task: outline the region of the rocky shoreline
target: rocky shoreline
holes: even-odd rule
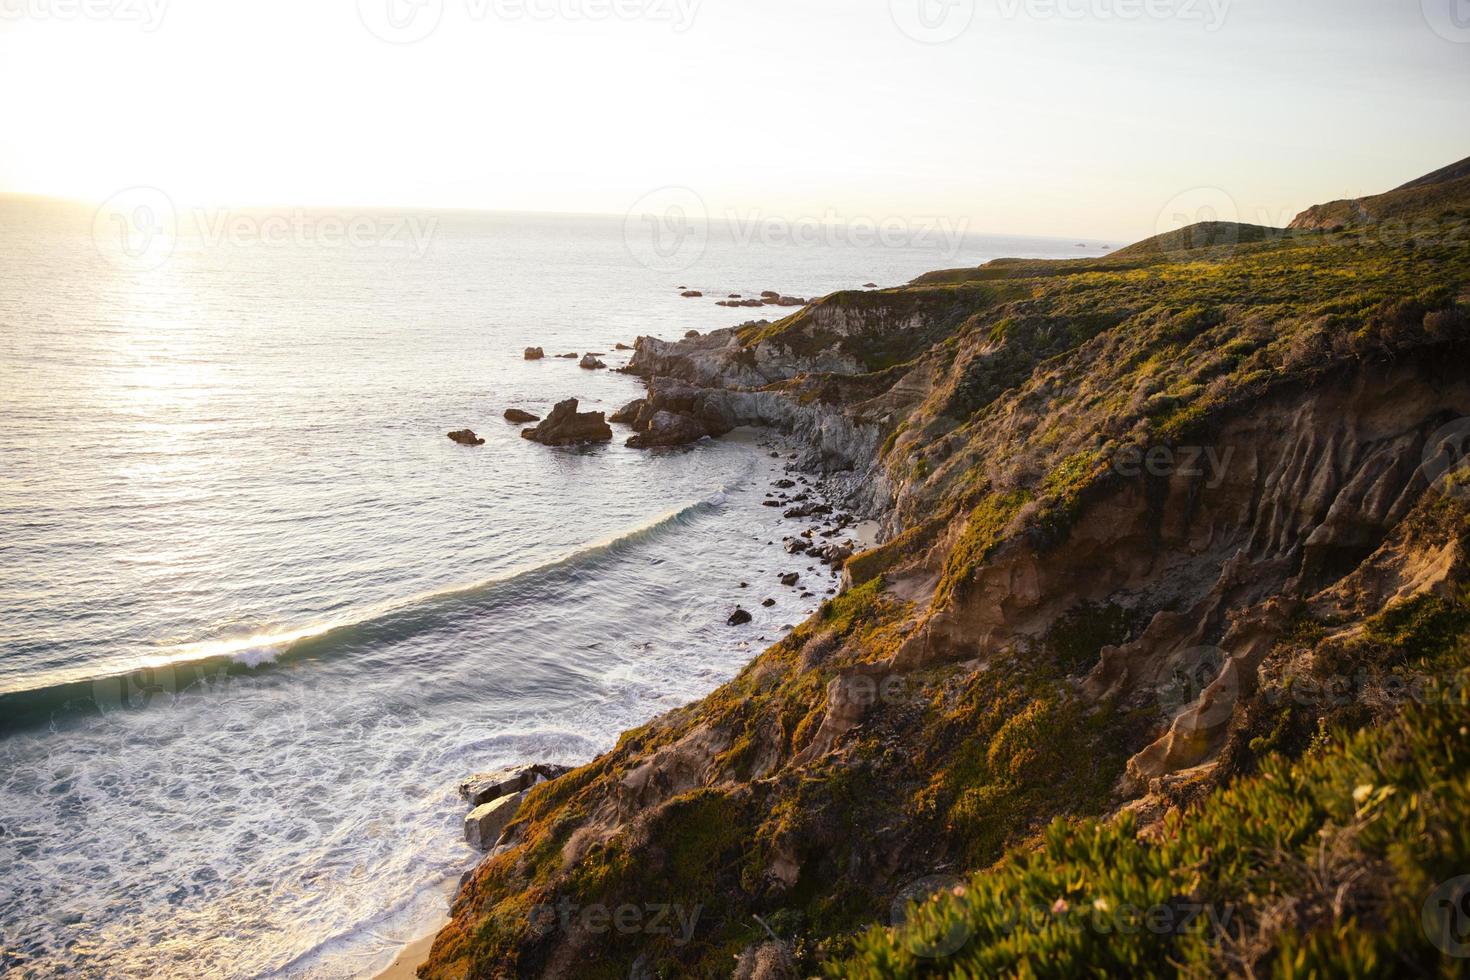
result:
[[[1229,907],[1256,944],[1247,961],[1219,937],[1134,933],[1128,943],[1086,945],[1111,968],[1187,962],[1263,975],[1343,924],[1330,909],[1302,901],[1298,877],[1259,884],[1260,846],[1305,872],[1331,838],[1350,906],[1416,924],[1425,890],[1470,859],[1462,846],[1448,864],[1400,843],[1419,839],[1400,815],[1384,848],[1341,830],[1387,814],[1394,775],[1444,841],[1461,823],[1465,795],[1437,796],[1464,768],[1441,737],[1470,718],[1462,703],[1451,721],[1380,697],[1380,684],[1470,669],[1470,522],[1463,470],[1470,309],[1464,241],[1418,244],[1365,235],[1345,225],[1291,232],[1234,225],[1229,249],[1189,234],[1159,236],[1095,259],[995,261],[977,269],[938,270],[900,289],[832,294],[784,318],[670,340],[641,337],[625,370],[644,378],[644,399],[615,413],[647,439],[717,438],[729,426],[767,426],[800,447],[765,501],[802,524],[781,543],[791,562],[813,566],[843,514],[882,520],[884,544],[839,559],[843,580],[812,614],[711,695],[625,733],[612,750],[529,794],[511,825],[520,844],[482,862],[462,887],[423,976],[578,976],[583,967],[719,976],[811,975],[918,976],[935,966],[912,951],[960,924],[975,930],[950,950],[965,974],[1011,973],[1042,960],[1087,967],[1049,924],[1075,906],[1193,902]],[[707,912],[685,936],[607,930],[599,919],[542,920],[526,910],[551,901],[609,910],[631,899],[697,904]],[[1451,178],[1366,199],[1364,209],[1410,216],[1466,207],[1470,178]],[[1016,899],[1046,911],[1038,926],[987,932]],[[888,912],[933,892],[920,924],[883,929]],[[1360,920],[1355,936],[1412,945],[1417,928],[1391,929]],[[1301,699],[1353,673],[1344,700]],[[1313,806],[1277,827],[1259,813],[1292,813],[1308,798]],[[804,589],[809,572],[788,568],[786,587]],[[1345,274],[1366,290],[1344,301]]]
[[[634,433],[625,442],[633,448],[676,447],[723,436],[742,426],[768,430],[775,437],[761,440],[759,449],[782,468],[765,493],[760,505],[781,511],[782,520],[793,522],[792,533],[767,543],[792,559],[771,576],[773,585],[798,592],[800,599],[831,598],[851,585],[844,566],[856,551],[878,545],[885,501],[871,490],[878,453],[875,433],[854,426],[846,415],[829,407],[799,404],[780,392],[747,391],[723,384],[700,384],[685,378],[717,379],[695,367],[697,353],[734,335],[729,330],[693,335],[673,344],[640,336],[632,347],[618,343],[618,349],[634,351],[629,364],[617,370],[643,378],[646,393],[611,414],[578,411],[577,398],[564,399],[543,419],[515,407],[505,410],[506,421],[539,423],[520,432],[523,438],[552,446],[612,440],[609,423],[628,425]],[[466,844],[492,858],[518,846],[524,826],[515,821],[531,788],[564,776],[571,768],[542,761],[529,761],[470,775],[457,788],[469,808],[462,825]],[[725,623],[730,627],[746,626],[753,617],[737,598]],[[483,444],[469,429],[450,433],[450,438],[468,445]],[[525,350],[527,360],[544,357],[539,346]],[[771,607],[776,600],[767,595],[749,602]],[[748,580],[739,585],[758,597],[762,591]],[[672,367],[679,376],[660,374],[657,369]],[[473,870],[462,877],[461,888],[470,880]],[[764,644],[772,639],[763,635],[754,639]]]

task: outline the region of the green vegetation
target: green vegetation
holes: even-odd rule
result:
[[[1352,733],[1333,730],[1316,751],[1294,761],[1269,760],[1259,775],[1240,780],[1185,814],[1172,814],[1157,837],[1142,840],[1129,813],[1109,823],[1056,821],[1037,850],[1021,851],[967,883],[963,895],[944,895],[919,910],[899,930],[874,930],[859,940],[854,958],[831,967],[831,977],[1139,976],[1216,975],[1224,971],[1281,977],[1458,976],[1458,962],[1435,949],[1419,918],[1433,886],[1470,868],[1470,697],[1470,673],[1461,669],[1449,682],[1427,689],[1431,697],[1384,726]],[[957,935],[965,942],[948,955],[927,956]],[[1145,917],[1151,914],[1170,927],[1151,930]]]
[[[739,333],[749,363],[758,344],[803,357],[842,353],[860,373],[800,375],[768,387],[803,405],[831,405],[868,430],[897,498],[893,539],[846,562],[852,589],[830,600],[708,697],[625,734],[613,751],[530,794],[517,819],[520,847],[483,863],[462,893],[426,976],[440,980],[536,974],[554,967],[580,975],[728,976],[735,958],[774,938],[797,975],[859,976],[1449,976],[1457,965],[1431,946],[1418,917],[1434,883],[1470,871],[1470,598],[1465,592],[1470,513],[1439,487],[1391,529],[1337,526],[1355,570],[1324,598],[1314,585],[1222,604],[1211,624],[1189,618],[1205,587],[1173,578],[1216,581],[1231,530],[1211,524],[1186,547],[1152,544],[1165,518],[1162,479],[1134,479],[1110,465],[1120,448],[1210,446],[1240,414],[1351,378],[1373,380],[1394,364],[1461,382],[1470,336],[1469,179],[1313,209],[1293,231],[1213,224],[1141,243],[1103,258],[1049,262],[1013,259],[932,274],[903,289],[836,294],[777,323]],[[1259,613],[1259,661],[1203,767],[1122,789],[1129,761],[1159,739],[1167,722],[1145,689],[1097,696],[1101,649],[1136,641],[1150,622],[1219,636]],[[703,908],[693,938],[574,934],[535,926],[531,910],[569,895],[581,903],[659,901]],[[964,887],[925,903],[902,928],[881,928],[899,885],[942,869],[968,878]],[[1094,546],[1115,518],[1142,544],[1111,567]],[[1359,218],[1364,209],[1403,223],[1389,227]],[[1235,592],[1255,588],[1248,565]]]
[[[1459,961],[1440,953],[1425,932],[1420,915],[1433,887],[1470,869],[1470,640],[1465,631],[1470,615],[1465,604],[1417,599],[1388,611],[1370,624],[1368,643],[1385,643],[1416,658],[1423,699],[1384,724],[1358,730],[1333,728],[1301,757],[1272,756],[1256,775],[1237,780],[1190,810],[1171,813],[1158,832],[1143,838],[1130,812],[1108,822],[1058,820],[1047,830],[1039,847],[1014,852],[993,869],[974,876],[959,894],[939,894],[895,930],[874,929],[858,941],[855,956],[830,968],[830,975],[862,978],[936,976],[1216,975],[1226,971],[1282,977],[1458,976]],[[1034,707],[1015,715],[1029,729]],[[1148,928],[1150,913],[1161,926]]]
[[[963,533],[946,560],[935,598],[936,604],[942,604],[968,588],[977,569],[981,567],[999,542],[1005,529],[1029,498],[1029,494],[1021,490],[1007,493],[988,493],[971,510]]]

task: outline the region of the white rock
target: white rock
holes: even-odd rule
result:
[[[526,793],[522,791],[506,796],[502,796],[475,808],[465,817],[464,828],[466,842],[482,851],[489,850],[514,818]]]

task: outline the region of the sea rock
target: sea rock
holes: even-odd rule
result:
[[[569,771],[569,767],[546,763],[512,766],[473,775],[459,785],[459,794],[473,807],[478,807],[499,798],[526,790],[539,783],[555,779]]]
[[[700,336],[700,331],[693,329],[686,331],[685,335],[684,335],[686,339],[696,338]]]
[[[868,282],[863,284],[863,288],[878,288],[878,284],[874,282]]]
[[[771,607],[775,605],[775,600],[772,598],[766,598],[762,600],[761,605],[764,607]]]
[[[680,293],[681,296],[687,298],[698,298],[703,296],[703,293],[697,290],[686,290]]]
[[[475,808],[464,818],[464,837],[469,845],[483,851],[489,850],[514,818],[527,791],[521,791],[513,794],[499,797]]]
[[[735,428],[727,399],[722,399],[718,393],[667,377],[654,377],[649,380],[646,395],[635,416],[629,423],[638,433],[626,443],[635,448],[657,446],[683,445],[707,436],[721,436]]]
[[[622,424],[633,424],[646,404],[646,399],[640,398],[634,400],[611,414],[608,418],[610,422]]]
[[[760,293],[760,297],[763,299],[778,299],[781,294],[775,291],[767,290]]]
[[[751,622],[752,618],[751,613],[737,606],[727,619],[727,625],[733,626],[745,624]]]
[[[579,362],[580,367],[586,369],[602,369],[607,365],[591,353],[587,353]]]
[[[579,356],[575,352],[563,353],[565,354],[558,355],[559,358],[564,359],[575,359]]]
[[[620,351],[625,351],[635,349],[621,342],[619,342],[614,345],[614,349]]]
[[[539,422],[541,417],[517,408],[507,408],[503,414],[504,420],[514,423]]]
[[[795,554],[808,551],[810,547],[809,542],[801,538],[793,538],[786,543],[785,549],[788,554]]]
[[[524,360],[537,360],[541,359],[545,356],[543,348],[537,347],[526,347],[523,354]]]
[[[685,445],[709,435],[706,426],[693,416],[658,410],[646,424],[643,430],[628,439],[626,445],[635,448]]]
[[[485,440],[479,437],[470,429],[454,430],[447,434],[449,439],[459,444],[469,446],[474,446],[483,445]]]
[[[577,411],[578,399],[570,398],[557,403],[547,418],[534,428],[522,429],[522,437],[548,445],[566,445],[612,440],[612,432],[602,412],[591,412],[581,413]]]
[[[840,570],[853,554],[853,548],[850,544],[842,543],[835,543],[825,545],[812,551],[812,553],[817,555],[823,563],[830,565],[835,570]]]
[[[778,577],[781,584],[787,586],[792,586],[796,585],[800,578],[799,573],[793,572],[787,572]]]

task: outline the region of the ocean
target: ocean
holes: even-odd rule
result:
[[[518,761],[584,762],[612,745],[621,731],[709,692],[816,607],[832,580],[781,551],[780,539],[803,526],[760,502],[786,461],[773,434],[745,432],[679,449],[636,451],[621,444],[552,449],[524,440],[500,414],[513,405],[539,414],[572,395],[587,409],[611,411],[640,394],[637,379],[553,356],[597,350],[615,368],[640,333],[670,338],[790,311],[719,308],[715,298],[771,290],[807,297],[1005,256],[1073,257],[1100,253],[1100,242],[797,229],[712,220],[694,238],[640,239],[641,218],[451,212],[168,211],[165,244],[110,241],[112,214],[59,202],[0,196],[0,821],[0,967],[8,977],[369,977],[441,918],[457,880],[479,857],[462,842],[458,781],[472,772]],[[789,568],[818,586],[808,598],[775,582]],[[470,449],[444,433],[468,425],[487,441]],[[755,615],[746,627],[724,624],[737,601]]]

